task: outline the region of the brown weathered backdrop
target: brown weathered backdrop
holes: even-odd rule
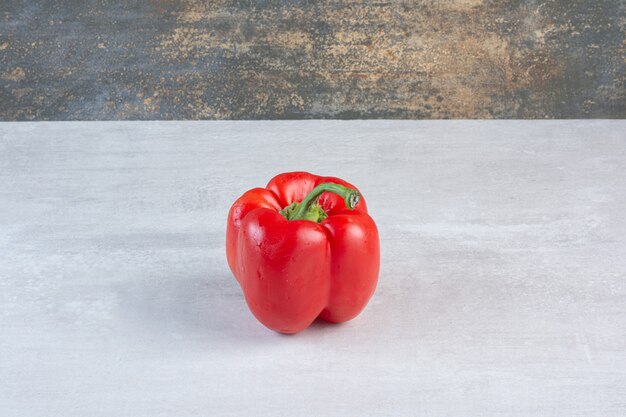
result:
[[[95,1],[61,0],[53,1],[12,0],[0,2],[0,120],[127,119],[394,118],[551,118],[626,117],[623,0],[592,0],[516,1],[512,0],[320,1],[199,1],[167,0]]]

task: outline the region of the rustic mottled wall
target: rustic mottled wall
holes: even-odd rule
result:
[[[97,0],[5,0],[0,2],[0,120],[98,119],[295,118],[547,118],[626,117],[624,0],[424,0],[400,1],[330,0],[326,1],[282,0],[271,1]]]

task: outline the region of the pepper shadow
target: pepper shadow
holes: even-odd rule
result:
[[[198,343],[215,345],[221,343],[244,342],[254,344],[275,341],[278,335],[259,324],[249,310],[239,287],[233,277],[226,273],[214,275],[199,274],[192,276],[157,276],[121,285],[118,289],[118,299],[120,303],[120,311],[126,320],[130,320],[140,332],[149,332],[151,337],[157,337],[181,339],[190,339]]]

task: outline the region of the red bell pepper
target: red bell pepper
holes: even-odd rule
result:
[[[338,178],[317,176],[306,172],[293,172],[277,175],[263,188],[254,188],[243,194],[232,206],[228,216],[226,240],[227,261],[232,272],[242,288],[248,306],[257,319],[268,328],[283,333],[296,333],[306,328],[317,318],[332,322],[344,322],[357,316],[370,299],[377,284],[379,269],[379,241],[377,227],[368,213],[365,201],[354,186]]]

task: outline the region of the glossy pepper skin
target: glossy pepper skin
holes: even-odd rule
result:
[[[226,242],[227,261],[233,274],[242,288],[247,304],[256,318],[267,327],[281,333],[296,333],[306,328],[317,318],[332,322],[344,322],[358,315],[370,299],[377,284],[379,269],[379,239],[376,225],[367,212],[366,203],[354,186],[338,178],[317,176],[306,172],[292,172],[278,175],[269,181],[265,188],[255,188],[246,192],[233,204],[228,215]],[[315,189],[317,193],[328,183],[339,184],[354,192],[350,200],[332,192],[323,192],[317,199],[317,205],[311,206],[307,219],[288,220],[280,211],[300,202]],[[347,205],[357,202],[351,210]]]

